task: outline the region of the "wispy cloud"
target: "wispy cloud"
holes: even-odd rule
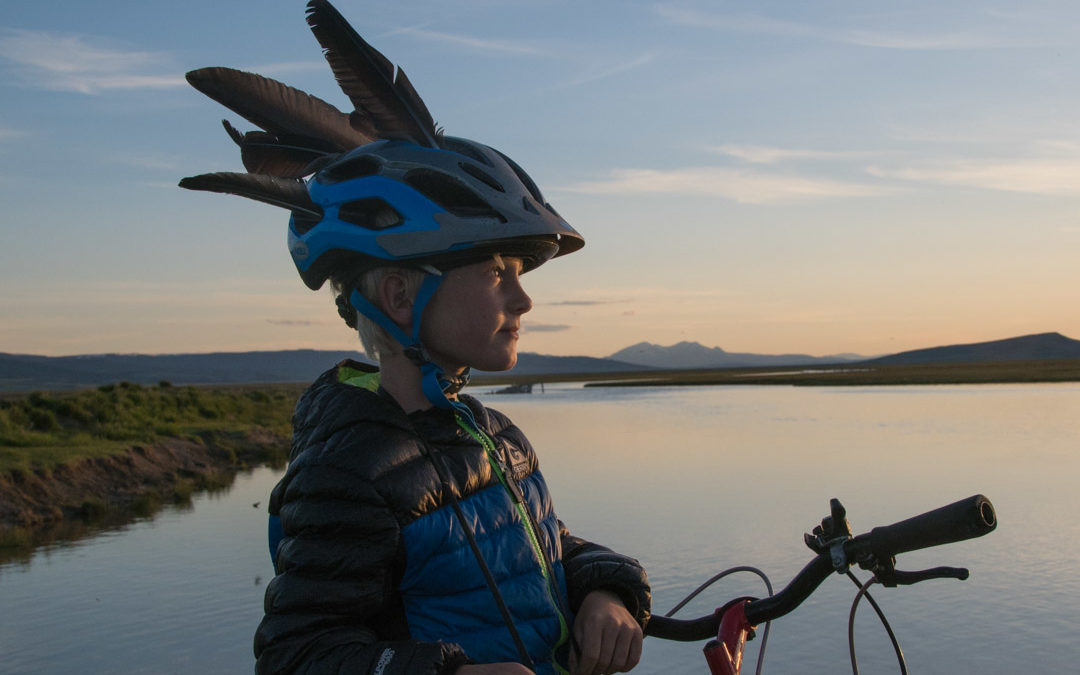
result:
[[[664,19],[673,24],[738,32],[790,36],[816,36],[819,32],[808,25],[774,19],[759,15],[707,12],[664,4],[656,6],[656,12]]]
[[[272,325],[294,327],[305,327],[321,325],[325,325],[325,322],[321,321],[304,320],[284,319],[276,319],[270,318],[265,320]]]
[[[418,37],[425,40],[452,44],[479,51],[522,55],[537,54],[541,51],[536,47],[522,42],[490,39],[433,31],[421,28],[410,27],[402,29],[398,32]]]
[[[667,5],[660,5],[655,9],[660,16],[671,23],[732,32],[804,38],[836,43],[883,49],[924,51],[931,50],[967,50],[1000,48],[1031,44],[1029,39],[1004,35],[1001,31],[987,29],[979,30],[929,32],[924,29],[908,32],[893,30],[883,31],[874,29],[825,27],[790,21],[780,20],[756,14],[734,14],[702,11]]]
[[[710,151],[721,155],[733,157],[748,162],[756,164],[773,164],[791,160],[813,159],[828,160],[841,160],[865,156],[864,153],[783,148],[751,145],[722,145],[706,148]]]
[[[655,61],[658,56],[658,52],[649,52],[611,64],[596,65],[586,68],[577,76],[566,82],[563,86],[577,86],[602,80],[643,67]]]
[[[872,196],[889,192],[887,188],[859,183],[711,167],[692,167],[671,170],[637,169],[615,169],[607,179],[581,182],[561,188],[572,192],[609,195],[624,194],[672,194],[722,197],[742,203],[760,204],[807,199]]]
[[[958,32],[923,35],[919,34],[886,33],[863,30],[856,30],[837,34],[832,38],[836,41],[859,46],[898,50],[927,51],[950,50],[977,50],[1001,48],[1019,45],[1018,41],[990,35],[967,34]]]
[[[29,135],[27,132],[13,128],[0,126],[0,142],[8,141],[25,137]]]
[[[166,54],[144,51],[124,51],[92,45],[80,36],[28,30],[6,30],[0,33],[0,57],[11,63],[13,72],[25,85],[43,89],[94,94],[109,90],[172,88],[186,85],[182,74],[153,73],[154,68],[165,68],[169,62]]]
[[[523,325],[524,332],[564,332],[572,329],[572,326],[561,324],[539,324],[527,323]]]
[[[317,60],[312,60],[308,61],[283,62],[275,63],[269,63],[237,67],[240,69],[270,77],[279,78],[283,75],[296,72],[319,71],[325,71],[327,65],[325,61]]]
[[[607,304],[611,304],[620,301],[612,300],[567,300],[565,301],[556,301],[542,304],[554,306],[593,306]]]
[[[144,169],[155,170],[176,170],[180,163],[174,159],[144,154],[118,154],[109,157],[107,161],[117,164],[132,166]]]
[[[1015,159],[959,160],[944,161],[905,167],[870,167],[869,172],[874,175],[886,178],[951,186],[962,186],[993,190],[1048,195],[1080,195],[1080,158],[1017,158]]]

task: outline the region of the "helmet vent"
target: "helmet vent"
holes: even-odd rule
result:
[[[519,165],[507,156],[496,150],[499,154],[507,163],[530,194],[538,203],[544,203],[544,200],[538,188],[532,180]]]
[[[428,169],[414,169],[405,174],[403,181],[455,216],[464,217],[486,217],[495,218],[502,222],[506,222],[505,218],[497,211],[470,189],[458,180],[440,172]]]
[[[332,164],[318,173],[318,181],[325,184],[334,184],[349,180],[376,175],[381,171],[382,163],[369,155],[358,155]]]
[[[522,197],[522,204],[525,210],[531,213],[539,215],[539,213],[528,197]]]
[[[292,218],[291,225],[298,235],[302,235],[307,233],[321,221],[321,217],[318,217],[306,212],[295,210],[292,213]]]
[[[485,156],[469,143],[463,141],[452,137],[444,136],[441,141],[441,147],[446,150],[466,156],[476,161],[488,166],[493,166],[491,160]]]
[[[379,198],[365,198],[344,203],[339,207],[338,219],[370,230],[381,230],[396,226],[404,222],[403,217],[387,203]]]
[[[482,169],[472,164],[465,162],[459,162],[460,168],[471,176],[479,180],[498,192],[505,192],[505,188],[492,176]]]

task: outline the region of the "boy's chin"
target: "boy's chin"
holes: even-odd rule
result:
[[[517,364],[517,354],[515,352],[500,358],[494,358],[487,360],[483,363],[472,366],[473,370],[478,370],[490,372],[503,372],[511,369]]]

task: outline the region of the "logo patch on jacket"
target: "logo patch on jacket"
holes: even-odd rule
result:
[[[374,675],[383,675],[395,655],[393,648],[386,648],[381,654],[375,668]]]
[[[509,469],[510,475],[515,481],[519,481],[523,479],[528,475],[529,467],[528,457],[524,451],[500,439],[497,443],[503,458],[504,465]]]

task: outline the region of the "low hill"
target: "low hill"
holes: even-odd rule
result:
[[[709,348],[697,342],[684,341],[667,347],[647,342],[638,343],[625,348],[609,356],[610,359],[643,366],[668,369],[731,368],[834,364],[862,360],[863,356],[830,356],[818,357],[802,354],[790,354],[774,355],[728,352],[718,347]]]
[[[1080,358],[1080,341],[1052,332],[978,343],[936,347],[909,351],[865,361],[865,363],[888,365],[966,363],[1005,361],[1049,360]]]
[[[360,353],[351,351],[308,350],[155,355],[111,354],[53,357],[0,353],[0,391],[67,390],[90,388],[118,382],[155,386],[162,381],[177,385],[284,383],[310,382],[329,367],[344,359],[365,360]],[[522,353],[512,374],[520,375],[621,372],[643,369],[639,366],[592,357],[567,357]]]
[[[155,385],[164,380],[177,385],[200,384],[276,383],[311,381],[330,366],[345,358],[361,358],[355,351],[284,350],[274,351],[152,355],[132,354],[111,354],[53,357],[13,354],[0,354],[0,391],[63,390],[87,388],[124,381],[144,385]]]

